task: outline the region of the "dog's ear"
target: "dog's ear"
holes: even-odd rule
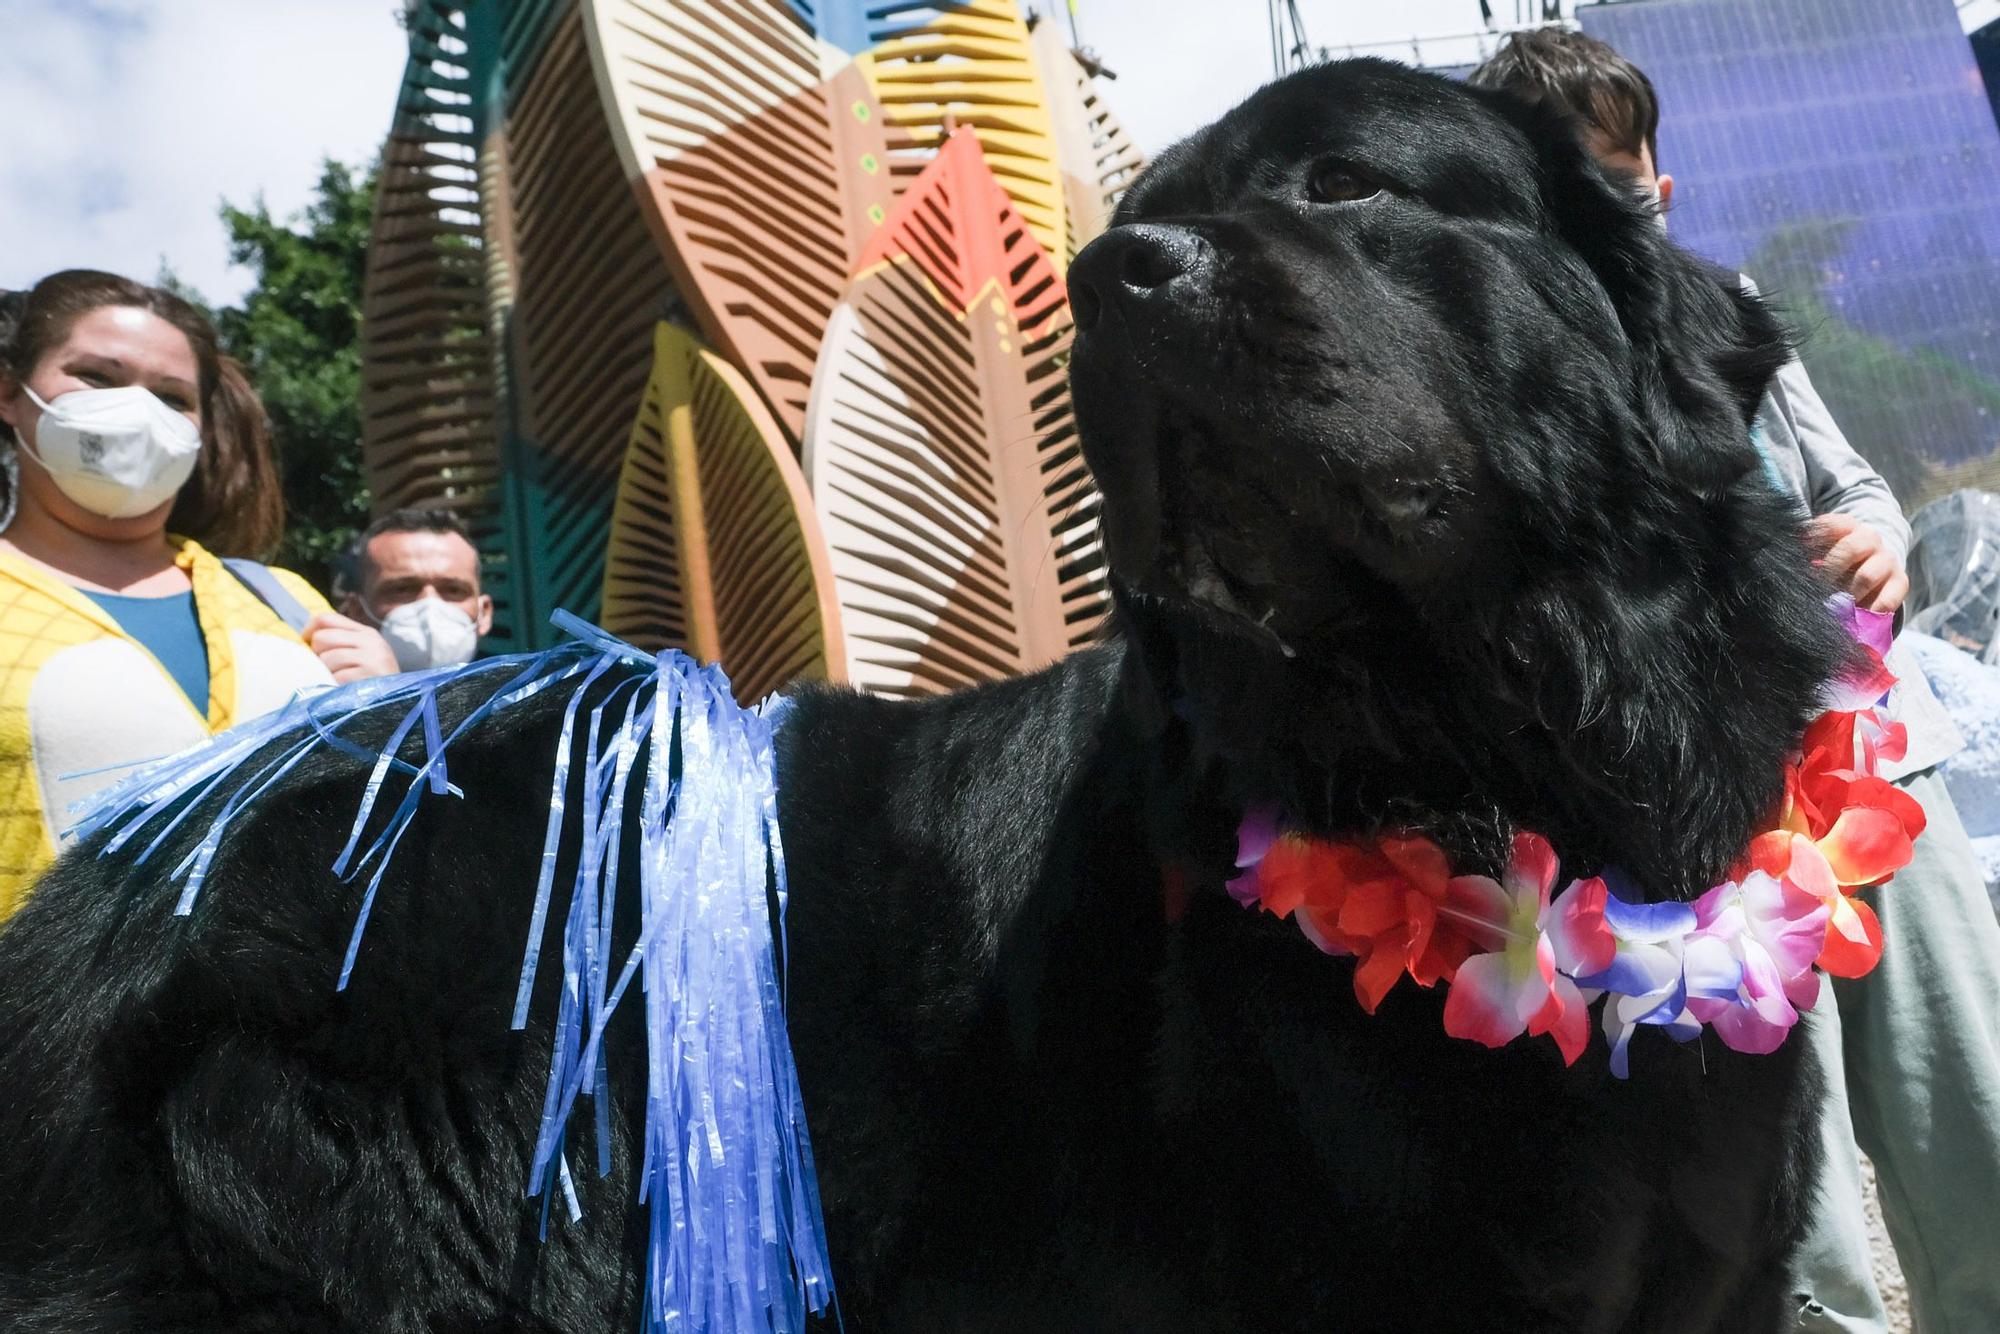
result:
[[[1705,490],[1725,487],[1757,464],[1745,431],[1775,374],[1793,354],[1788,330],[1737,274],[1698,258],[1670,241],[1653,203],[1639,196],[1631,180],[1602,167],[1583,145],[1572,122],[1546,109],[1496,93],[1489,102],[1521,127],[1538,154],[1544,207],[1552,227],[1595,274],[1610,300],[1631,349],[1635,396],[1664,464],[1678,477]]]

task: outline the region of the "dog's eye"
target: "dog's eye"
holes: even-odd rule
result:
[[[1326,203],[1359,201],[1380,194],[1382,186],[1346,163],[1336,159],[1317,164],[1312,170],[1307,181],[1307,195],[1315,202]]]

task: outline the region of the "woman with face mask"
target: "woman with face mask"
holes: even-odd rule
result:
[[[377,633],[332,614],[318,593],[290,572],[223,558],[266,552],[283,532],[282,500],[261,406],[240,369],[219,353],[213,328],[191,305],[167,292],[101,272],[71,269],[0,303],[0,456],[7,482],[0,532],[0,778],[9,795],[0,808],[0,920],[12,913],[55,852],[77,802],[142,762],[174,752],[283,703],[300,689],[395,670],[393,655]],[[328,640],[316,653],[301,634]]]

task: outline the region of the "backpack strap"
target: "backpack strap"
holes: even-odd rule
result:
[[[302,633],[312,613],[281,584],[268,566],[245,558],[223,557],[221,562],[240,582],[296,633]]]

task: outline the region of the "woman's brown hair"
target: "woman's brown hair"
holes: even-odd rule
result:
[[[220,555],[264,557],[276,546],[284,527],[282,490],[272,450],[268,416],[241,366],[221,353],[213,324],[193,305],[170,291],[101,271],[76,269],[50,274],[25,293],[0,302],[0,372],[17,384],[25,381],[45,354],[62,343],[79,317],[104,307],[126,307],[148,311],[183,332],[197,361],[203,444],[192,476],[179,492],[167,523],[170,530],[193,538]],[[0,443],[13,443],[11,430],[0,423]]]

